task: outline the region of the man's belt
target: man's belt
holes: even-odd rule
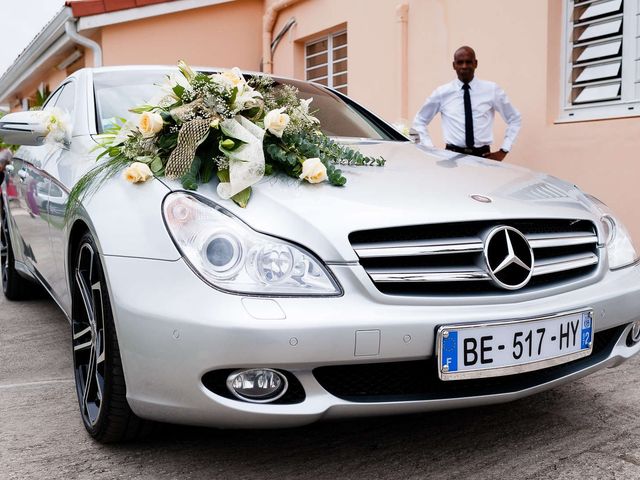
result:
[[[450,144],[446,144],[446,149],[452,151],[463,154],[478,156],[482,157],[485,154],[490,152],[490,146],[486,145],[481,147],[460,147]]]

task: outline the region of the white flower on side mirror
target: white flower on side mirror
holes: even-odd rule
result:
[[[69,143],[71,140],[72,130],[71,119],[69,113],[59,108],[55,107],[50,110],[41,112],[43,118],[42,120],[43,126],[46,132],[45,143]]]

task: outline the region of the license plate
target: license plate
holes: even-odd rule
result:
[[[443,380],[456,380],[500,376],[521,373],[557,365],[590,355],[592,351],[593,339],[592,310],[571,312],[528,320],[497,322],[481,324],[440,326],[437,332],[437,350],[439,378]]]

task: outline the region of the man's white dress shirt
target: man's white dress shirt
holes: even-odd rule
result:
[[[493,141],[493,122],[496,110],[508,125],[501,149],[505,151],[510,151],[521,126],[521,116],[517,109],[510,103],[504,91],[495,83],[474,78],[469,84],[473,119],[474,147],[478,148],[487,145],[491,145]],[[443,134],[445,142],[459,147],[466,147],[465,130],[464,92],[462,88],[463,84],[458,78],[437,88],[426,101],[414,118],[413,128],[420,134],[420,144],[433,148],[432,141],[427,130],[427,126],[439,111],[441,113]]]

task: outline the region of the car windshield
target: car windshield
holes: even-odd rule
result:
[[[387,124],[347,98],[334,93],[320,86],[301,81],[276,79],[276,85],[290,84],[297,88],[301,99],[313,98],[309,111],[320,120],[321,129],[327,136],[371,139],[376,140],[406,140]],[[119,118],[126,117],[130,108],[148,103],[154,97],[158,98],[161,93],[160,85],[171,71],[163,70],[141,70],[137,71],[122,71],[100,72],[94,75],[97,120],[100,133]]]

